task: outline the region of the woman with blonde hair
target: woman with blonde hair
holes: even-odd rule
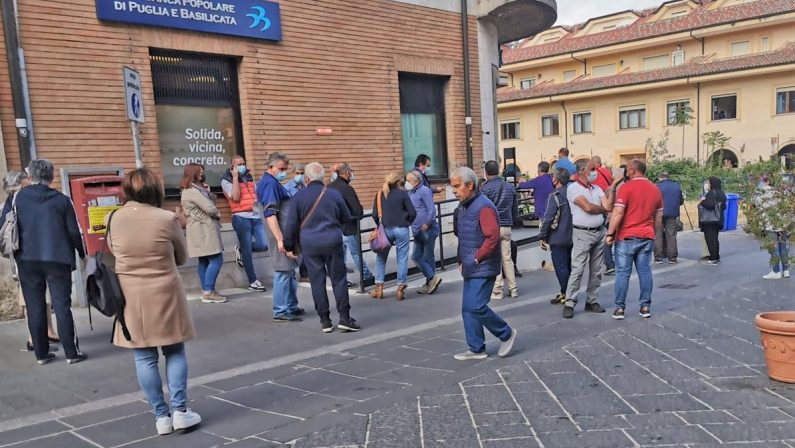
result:
[[[416,211],[406,191],[402,188],[401,183],[405,180],[400,172],[392,172],[386,175],[382,189],[377,194],[373,204],[373,217],[377,225],[382,223],[389,240],[396,246],[397,258],[397,300],[404,300],[407,280],[409,253],[409,247],[411,234],[410,227],[416,216]],[[377,253],[376,268],[376,286],[371,293],[372,298],[382,299],[386,263],[390,250]]]

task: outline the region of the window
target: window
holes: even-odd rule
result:
[[[678,100],[676,101],[671,101],[667,103],[667,125],[672,126],[677,125],[676,114],[677,110],[687,110],[690,106],[690,100]],[[689,111],[687,115],[690,115]],[[689,123],[689,119],[686,121]]]
[[[505,140],[520,139],[520,121],[511,121],[509,122],[501,122],[501,140]]]
[[[776,102],[776,113],[778,114],[795,113],[795,86],[785,88],[777,89]]]
[[[675,11],[671,13],[670,17],[673,18],[680,17],[686,15],[687,15],[688,11],[686,10],[682,10],[678,11]]]
[[[559,116],[556,114],[552,115],[542,116],[542,136],[546,137],[549,136],[555,136],[559,135]]]
[[[596,66],[592,68],[592,77],[594,78],[607,76],[614,75],[616,71],[616,64],[605,64],[607,65]]]
[[[563,82],[569,82],[573,81],[576,77],[576,70],[569,70],[563,72]]]
[[[721,120],[736,119],[737,115],[736,113],[737,99],[736,94],[728,94],[730,95],[712,96],[712,120],[715,121]]]
[[[678,51],[674,51],[672,54],[672,64],[673,66],[677,66],[683,64],[685,61],[685,54],[684,50],[680,50]]]
[[[413,168],[416,157],[420,154],[426,154],[432,159],[433,163],[428,173],[429,177],[447,177],[447,147],[444,88],[447,82],[447,77],[417,75],[400,73],[399,80],[401,123],[404,168],[406,172]]]
[[[750,53],[750,41],[744,41],[740,42],[735,42],[731,44],[731,56],[740,56],[745,55]]]
[[[590,111],[586,112],[573,113],[574,131],[575,134],[590,133],[592,132],[592,115]]]
[[[643,70],[650,70],[662,68],[669,66],[670,62],[670,58],[668,54],[663,55],[643,58],[642,64]]]
[[[640,105],[636,106],[623,107],[619,109],[619,113],[620,129],[627,129],[646,128],[646,110],[644,105]]]
[[[769,38],[767,37],[763,37],[762,39],[761,37],[760,50],[760,51],[765,52],[769,51]]]
[[[520,79],[520,89],[523,89],[521,90],[532,88],[535,84],[537,79],[531,78]]]

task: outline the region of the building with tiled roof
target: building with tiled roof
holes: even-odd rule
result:
[[[668,150],[674,154],[705,161],[715,154],[703,142],[704,133],[719,131],[731,138],[731,150],[724,153],[732,165],[768,156],[795,154],[795,0],[672,0],[646,11],[625,11],[591,19],[582,24],[555,27],[530,38],[502,46],[502,73],[507,75],[508,85],[498,90],[499,148],[515,148],[520,169],[534,173],[537,162],[553,159],[560,147],[568,147],[575,159],[599,154],[607,163],[617,165],[635,157],[645,156],[647,140],[659,141],[668,132]],[[676,124],[675,110],[688,107],[692,118],[680,126]]]

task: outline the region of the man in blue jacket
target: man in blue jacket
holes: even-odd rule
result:
[[[498,211],[500,231],[502,274],[497,276],[492,294],[493,299],[503,299],[503,275],[508,285],[508,294],[512,299],[519,296],[511,250],[513,217],[518,215],[518,203],[513,185],[506,182],[498,176],[499,166],[496,161],[491,160],[485,164],[485,169],[487,180],[481,187],[481,192],[494,204]]]
[[[557,168],[553,176],[553,181],[556,189],[549,198],[549,203],[542,224],[539,237],[543,248],[547,248],[551,251],[551,255],[556,275],[560,285],[560,292],[551,300],[551,304],[563,304],[566,300],[566,291],[571,272],[572,260],[572,249],[573,243],[572,238],[573,232],[572,217],[567,196],[567,189],[570,179],[567,169]]]
[[[339,315],[338,329],[349,332],[359,331],[360,327],[350,314],[349,294],[347,284],[343,238],[343,226],[353,220],[342,196],[335,190],[324,186],[325,169],[318,163],[314,162],[305,166],[305,175],[309,183],[307,187],[297,193],[293,198],[287,214],[284,229],[284,246],[288,254],[299,248],[310,278],[311,288],[316,310],[321,320],[321,328],[324,333],[331,333],[334,327],[330,318],[328,295],[326,289],[326,276],[330,277]]]
[[[37,361],[42,365],[54,359],[55,355],[49,352],[45,295],[48,287],[57,319],[58,331],[68,364],[84,361],[88,357],[79,351],[76,341],[73,317],[71,311],[72,271],[76,269],[75,251],[83,261],[86,255],[81,232],[78,225],[74,208],[70,199],[50,186],[54,176],[54,168],[50,160],[31,160],[28,169],[32,184],[16,193],[15,204],[19,234],[19,250],[13,255],[18,265],[19,278],[26,306],[29,328]]]
[[[562,168],[566,169],[569,173],[570,177],[574,178],[577,171],[575,164],[569,159],[570,151],[565,146],[559,150],[558,154],[558,158],[553,167],[555,169]]]
[[[676,264],[678,256],[678,245],[677,240],[679,217],[680,219],[680,208],[684,201],[684,197],[680,186],[677,182],[670,180],[668,173],[660,173],[657,186],[663,196],[663,222],[661,231],[657,231],[654,246],[654,260],[656,264],[661,264],[664,258],[668,259],[669,264]]]

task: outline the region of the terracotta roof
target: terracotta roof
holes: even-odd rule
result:
[[[586,77],[565,83],[549,83],[537,85],[529,89],[503,88],[498,91],[498,99],[500,103],[557,95],[583,92],[625,86],[679,79],[714,74],[795,63],[795,43],[788,43],[775,51],[721,59],[713,59],[714,55],[696,57],[685,63],[678,66],[645,71],[620,73],[616,75],[596,78]]]
[[[748,3],[709,10],[708,8],[712,1],[704,0],[698,7],[685,16],[648,22],[654,11],[642,11],[643,16],[627,27],[576,37],[579,27],[556,42],[512,49],[504,50],[502,56],[503,63],[507,64],[542,58],[621,43],[639,40],[712,26],[791,12],[795,12],[795,0],[759,0]]]

